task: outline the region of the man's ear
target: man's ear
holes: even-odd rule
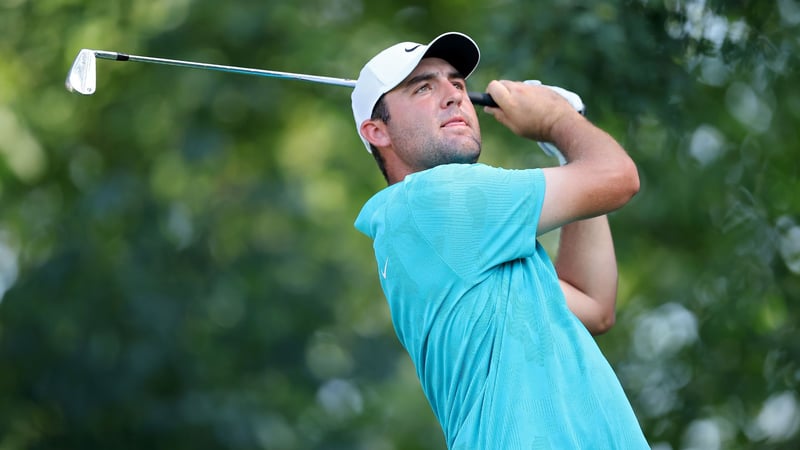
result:
[[[371,119],[361,123],[360,132],[365,139],[377,148],[381,148],[389,146],[391,144],[391,140],[386,130],[386,125],[383,121],[375,119]]]

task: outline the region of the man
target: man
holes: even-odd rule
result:
[[[352,96],[354,118],[362,140],[374,157],[390,185],[368,200],[356,221],[356,227],[373,239],[379,278],[389,304],[396,333],[413,360],[424,391],[442,427],[449,449],[649,449],[623,389],[590,333],[602,333],[614,323],[617,275],[613,244],[605,214],[622,206],[640,189],[635,165],[614,139],[585,120],[564,98],[546,87],[507,81],[492,81],[486,89],[498,106],[483,109],[519,136],[556,144],[568,162],[562,167],[509,171],[476,163],[482,148],[477,114],[467,95],[465,80],[479,63],[479,48],[467,35],[448,32],[426,45],[404,42],[382,51],[363,67]],[[558,259],[553,266],[536,237],[562,226]]]

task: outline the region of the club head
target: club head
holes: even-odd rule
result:
[[[67,76],[65,83],[67,90],[85,95],[90,95],[94,93],[96,89],[96,62],[95,51],[88,49],[82,49],[77,56]]]

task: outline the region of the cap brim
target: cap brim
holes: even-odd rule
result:
[[[442,35],[433,40],[429,45],[425,53],[424,57],[433,57],[440,58],[450,63],[462,76],[466,78],[474,71],[478,64],[480,59],[480,53],[477,44],[469,37],[461,33],[451,32]]]

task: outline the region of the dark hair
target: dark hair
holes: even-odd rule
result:
[[[390,116],[384,100],[384,94],[378,100],[375,105],[372,112],[371,119],[375,119],[383,121],[387,125],[390,120]],[[370,143],[371,152],[381,172],[388,183],[389,181],[388,175],[385,168],[385,164],[379,150],[375,146]]]

